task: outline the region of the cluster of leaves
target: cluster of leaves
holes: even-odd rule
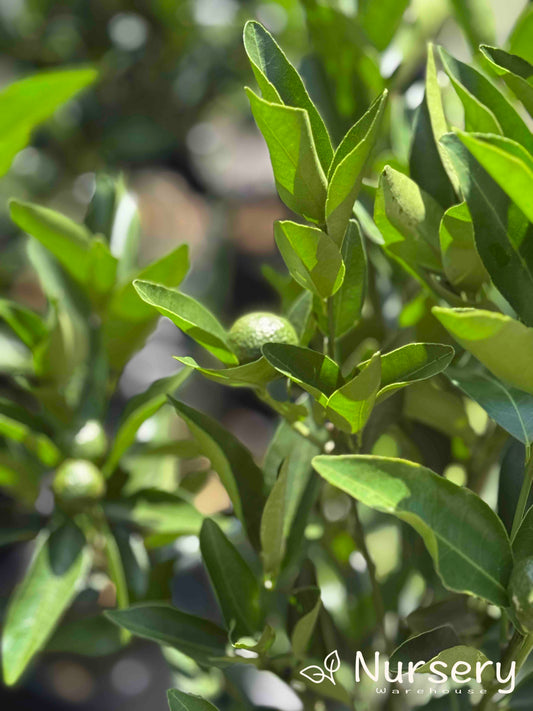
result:
[[[160,643],[175,670],[200,682],[216,667],[219,693],[227,676],[237,705],[248,703],[238,673],[245,665],[272,672],[298,692],[306,708],[318,695],[334,708],[354,707],[360,698],[334,650],[383,649],[396,660],[483,661],[498,655],[498,635],[507,661],[526,662],[533,638],[508,590],[513,570],[532,556],[530,495],[533,395],[531,302],[532,136],[522,110],[530,111],[533,69],[526,55],[532,15],[528,10],[514,29],[511,53],[483,44],[477,57],[485,73],[429,46],[425,97],[416,115],[407,176],[400,163],[383,168],[377,185],[363,181],[373,165],[389,95],[385,89],[334,148],[323,119],[299,75],[271,35],[255,21],[246,25],[243,40],[261,95],[247,88],[252,113],[268,147],[279,197],[300,219],[276,221],[273,232],[288,273],[267,272],[280,294],[283,311],[298,333],[299,345],[266,343],[258,360],[240,364],[225,326],[197,300],[177,289],[188,268],[185,247],[140,271],[136,267],[137,223],[117,224],[117,208],[128,197],[120,186],[101,181],[83,227],[40,206],[11,203],[12,220],[33,238],[28,249],[49,300],[50,315],[45,319],[13,302],[4,302],[8,387],[0,421],[5,459],[2,484],[22,501],[29,489],[22,476],[34,481],[34,497],[46,472],[70,458],[94,459],[107,479],[107,497],[75,511],[58,503],[38,542],[31,567],[9,605],[3,639],[5,680],[14,683],[35,653],[46,645],[54,626],[93,566],[103,565],[115,585],[118,608],[98,617],[98,632],[125,644],[130,634]],[[281,418],[261,467],[245,446],[211,417],[170,396],[169,401],[192,435],[191,441],[135,444],[136,431],[194,369],[214,382],[250,389]],[[176,376],[156,383],[127,405],[112,444],[90,454],[78,451],[88,427],[103,422],[119,373],[154,325],[157,314],[165,316],[207,352],[205,366],[186,356]],[[218,623],[170,605],[148,571],[142,591],[136,586],[148,549],[170,543],[183,532],[198,533],[201,556],[219,606]],[[199,452],[209,458],[233,505],[229,516],[203,519],[183,496],[141,488],[129,494],[135,457],[191,456]],[[367,543],[391,518],[399,542],[400,564],[381,581]],[[168,692],[171,710],[214,711],[211,702],[176,689]],[[491,32],[474,18],[477,2],[455,4],[474,45]],[[48,646],[65,649],[96,620],[83,619],[58,630]],[[503,453],[497,514],[482,497],[488,477]],[[371,2],[363,3],[359,19],[368,41],[382,42]],[[445,109],[452,94],[464,105],[465,130],[450,131]],[[28,517],[6,530],[5,540],[26,539],[44,523]],[[527,677],[511,698],[510,709],[521,708],[533,682]],[[374,197],[374,222],[358,203],[363,188]],[[487,672],[483,708],[492,704],[498,687]],[[134,533],[143,537],[144,561],[125,545]],[[472,402],[489,415],[483,429],[472,422]],[[326,585],[340,589],[341,604],[326,601]],[[400,269],[410,277],[402,294],[394,288]],[[451,479],[450,463],[463,472],[466,486]],[[398,624],[394,634],[385,623],[385,606]],[[365,570],[354,571],[353,553],[363,557]],[[443,88],[437,61],[451,82]],[[405,597],[411,600],[407,620],[402,619]],[[326,6],[306,2],[308,13]],[[390,303],[402,312],[396,323]]]

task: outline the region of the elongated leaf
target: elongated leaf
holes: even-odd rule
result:
[[[533,395],[533,329],[525,326],[518,321],[502,314],[478,309],[449,309],[441,307],[434,307],[433,312],[436,317],[457,341],[487,367],[495,376],[528,393]]]
[[[500,468],[497,511],[510,536],[513,526],[515,513],[518,503],[523,482],[527,458],[526,447],[519,441],[511,438],[504,450]],[[526,509],[533,505],[533,493],[530,492],[526,505]]]
[[[533,8],[528,3],[517,21],[512,31],[509,42],[509,47],[511,52],[518,55],[530,62],[533,62],[533,50],[531,40],[533,36]]]
[[[386,90],[374,103],[367,112],[349,131],[337,149],[328,174],[328,184],[326,206],[326,221],[328,233],[335,243],[341,246],[361,186],[367,164],[375,145],[382,121],[387,99]]]
[[[490,417],[517,439],[526,445],[533,442],[533,396],[523,391],[505,384],[485,371],[471,372],[458,369],[447,373],[453,384],[460,388],[464,393],[479,404],[487,413]]]
[[[321,224],[325,223],[326,179],[314,146],[309,115],[304,109],[288,107],[284,105],[271,103],[260,98],[248,88],[247,93],[255,120],[268,146],[277,188],[281,199],[290,209],[311,221]]]
[[[358,17],[365,33],[378,50],[383,51],[391,42],[401,22],[403,15],[409,4],[409,0],[362,0],[358,6]]]
[[[255,463],[250,453],[235,437],[209,416],[173,399],[169,398],[177,413],[184,419],[192,434],[202,447],[203,454],[210,459],[213,467],[219,475],[233,505],[236,514],[241,520],[253,545],[258,549],[260,542],[260,519],[265,500],[263,476],[261,470]]]
[[[286,548],[286,538],[290,522],[287,511],[290,495],[288,488],[289,482],[289,459],[285,459],[282,465],[278,476],[266,501],[261,522],[261,551],[265,576],[276,578],[284,557]]]
[[[340,287],[344,278],[345,268],[339,249],[329,235],[317,228],[288,221],[278,221],[273,224],[276,243],[291,275],[301,285],[321,298],[325,299],[333,295]]]
[[[483,283],[489,281],[490,278],[476,249],[473,223],[467,205],[463,202],[448,209],[444,214],[441,222],[439,231],[443,268],[449,282],[459,291],[465,291],[475,293],[480,289]]]
[[[417,112],[409,159],[410,176],[419,185],[424,186],[425,191],[429,194],[444,208],[455,202],[455,195],[458,191],[459,184],[449,157],[440,142],[440,138],[449,131],[444,111],[440,87],[438,82],[433,45],[429,43],[426,68],[425,87],[425,94],[424,99]]]
[[[323,169],[326,174],[333,156],[333,151],[330,138],[321,116],[313,103],[297,71],[287,58],[285,54],[269,32],[259,22],[250,21],[245,24],[243,38],[246,51],[264,99],[268,101],[306,110],[308,114],[317,153]]]
[[[472,48],[475,52],[481,42],[494,42],[496,35],[496,30],[494,14],[489,0],[451,0],[455,16],[469,41]]]
[[[0,435],[24,445],[28,451],[34,453],[46,466],[53,466],[57,464],[61,457],[61,452],[50,438],[46,435],[40,432],[32,431],[31,427],[20,421],[0,413]]]
[[[309,343],[316,329],[316,324],[313,311],[313,293],[304,290],[301,295],[296,299],[287,312],[286,316],[294,328],[297,334],[299,344],[305,346]]]
[[[524,559],[533,556],[533,506],[527,512],[520,526],[512,543],[513,553],[515,561],[515,564]]]
[[[39,315],[20,304],[6,299],[0,299],[0,318],[4,320],[23,343],[31,349],[33,348],[45,338],[48,332],[47,326]]]
[[[469,134],[462,132],[456,132],[461,141],[489,174],[520,209],[531,222],[533,221],[533,206],[531,198],[533,191],[533,156],[519,144],[512,140],[497,136],[486,136],[482,134]]]
[[[415,273],[423,274],[424,270],[437,271],[442,270],[438,242],[439,226],[443,211],[439,204],[428,194],[423,191],[408,177],[387,166],[380,177],[374,210],[374,220],[383,237],[386,251]]]
[[[113,472],[123,454],[134,442],[138,429],[144,422],[155,414],[167,401],[167,395],[174,392],[190,375],[192,371],[188,368],[184,368],[174,375],[159,379],[150,385],[146,391],[135,396],[128,403],[121,418],[111,449],[103,469],[104,474],[108,476]]]
[[[327,356],[307,348],[282,344],[268,344],[263,347],[263,355],[274,368],[297,384],[312,395],[322,405],[326,407],[328,398],[342,383],[342,377],[338,365]]]
[[[10,602],[5,621],[2,642],[2,657],[5,683],[11,685],[17,681],[35,655],[46,643],[61,616],[76,595],[77,587],[86,575],[90,561],[85,545],[85,539],[80,530],[71,522],[67,522],[49,534],[41,535],[28,571]]]
[[[77,69],[66,69],[44,72],[13,83],[0,93],[0,176],[7,172],[15,155],[27,145],[34,128],[53,115],[59,107],[96,80],[97,72],[90,68],[79,68]]]
[[[362,236],[358,224],[355,220],[350,220],[342,246],[342,257],[345,267],[345,275],[343,283],[334,296],[333,304],[336,336],[339,338],[355,327],[360,318],[366,294],[367,280],[367,260]]]
[[[469,671],[465,672],[464,676],[468,675],[475,681],[477,665],[485,665],[481,674],[481,682],[486,689],[495,677],[494,669],[492,663],[487,658],[485,654],[476,648],[465,645],[458,645],[443,650],[431,659],[427,660],[426,664],[418,669],[416,673],[423,674],[427,674],[432,672],[431,665],[436,662],[446,666],[440,667],[443,673],[451,674],[452,668],[459,661],[471,666]]]
[[[159,284],[168,287],[177,287],[183,280],[189,270],[189,245],[183,244],[149,265],[136,274],[136,279]],[[138,321],[153,318],[154,312],[152,307],[139,298],[132,281],[128,279],[126,283],[114,293],[109,305],[109,314],[113,317],[131,321]]]
[[[205,518],[200,534],[200,546],[203,560],[207,568],[209,576],[227,625],[236,637],[251,635],[258,631],[260,620],[259,597],[260,590],[258,580],[240,554],[214,521]]]
[[[327,401],[327,413],[334,424],[342,431],[353,434],[361,431],[369,418],[375,403],[381,380],[381,357],[379,352],[373,356],[368,365],[361,372],[332,394]]]
[[[227,639],[227,634],[221,628],[209,621],[196,616],[185,613],[165,604],[158,604],[146,603],[133,606],[129,609],[108,611],[105,614],[112,622],[130,631],[133,635],[153,641],[163,645],[172,647],[191,657],[200,664],[209,664],[213,658],[224,656]]]
[[[471,66],[461,62],[454,58],[441,47],[439,49],[444,68],[455,88],[463,104],[465,111],[465,122],[467,131],[475,131],[500,134],[519,142],[529,150],[533,150],[533,135],[517,111],[493,83],[482,74]]]
[[[217,711],[215,706],[200,697],[184,693],[176,689],[170,689],[167,693],[168,700],[170,711]]]
[[[382,401],[399,389],[407,386],[412,383],[430,378],[445,370],[453,358],[454,350],[451,346],[442,344],[418,343],[412,343],[381,355],[381,385],[378,395],[378,401]],[[372,361],[368,360],[360,364],[359,368],[366,368]]]
[[[475,239],[478,252],[495,285],[522,318],[533,326],[533,303],[528,295],[533,286],[533,259],[529,253],[528,246],[533,235],[531,224],[518,208],[514,206],[507,195],[491,178],[456,135],[448,134],[441,139],[448,151],[456,168],[474,225]]]
[[[507,586],[512,566],[512,555],[509,541],[501,520],[480,498],[470,491],[454,484],[424,467],[404,460],[363,455],[346,456],[318,456],[313,461],[313,466],[327,481],[374,509],[392,514],[412,526],[422,537],[444,584],[449,589],[482,597],[498,605],[507,605]]]
[[[122,647],[120,631],[114,624],[102,615],[97,615],[76,620],[62,624],[53,635],[46,647],[46,651],[58,652],[71,655],[79,654],[89,657],[100,657],[105,655],[117,653]]]
[[[181,330],[227,365],[236,365],[238,362],[229,345],[226,331],[213,314],[197,301],[191,297],[164,286],[143,281],[135,281],[134,286],[142,300],[154,307],[160,313],[168,318]]]
[[[507,85],[521,102],[531,115],[533,115],[533,65],[528,61],[517,55],[511,54],[499,48],[482,45],[480,49],[493,71],[504,80]]]
[[[173,356],[180,362],[188,368],[193,368],[209,379],[224,385],[236,387],[247,387],[259,389],[263,389],[270,382],[279,377],[277,371],[262,357],[255,361],[238,366],[222,369],[215,369],[203,368],[191,357],[183,357]]]
[[[442,651],[451,647],[459,644],[459,639],[455,631],[451,625],[447,624],[424,632],[409,638],[398,647],[393,653],[390,660],[392,668],[396,670],[400,664],[405,667],[414,659],[427,661],[433,659]]]
[[[291,644],[294,655],[298,658],[303,657],[312,638],[318,619],[322,604],[320,593],[320,589],[315,587],[298,589],[291,597],[290,603],[296,610],[299,614],[291,634]]]

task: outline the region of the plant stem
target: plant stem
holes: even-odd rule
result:
[[[378,625],[385,644],[387,653],[391,655],[393,650],[393,646],[388,638],[385,627],[385,611],[380,589],[376,576],[376,567],[367,547],[364,530],[359,515],[356,501],[353,501],[353,508],[355,527],[355,538],[366,563],[369,575],[371,586],[373,603]]]
[[[515,674],[518,674],[533,648],[533,633],[524,637],[516,630],[513,636],[502,659],[502,677],[510,671],[511,665],[514,661],[516,665]],[[491,708],[494,702],[492,700],[498,690],[498,682],[493,682],[486,695],[479,706],[479,711],[486,711]]]
[[[334,302],[333,297],[327,298],[327,310],[328,326],[327,349],[327,355],[333,360],[335,360],[335,319]]]
[[[525,467],[524,477],[513,521],[511,533],[511,541],[513,541],[519,528],[524,516],[533,481],[533,456],[530,454]]]

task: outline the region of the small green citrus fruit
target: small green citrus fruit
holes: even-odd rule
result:
[[[253,312],[238,319],[233,325],[229,333],[230,343],[241,364],[250,362],[257,359],[261,356],[261,347],[269,343],[280,343],[294,345],[298,345],[298,338],[294,328],[288,320],[275,314],[267,312]]]
[[[67,459],[58,467],[53,481],[52,488],[57,498],[66,504],[82,504],[100,499],[105,494],[105,481],[101,472],[95,464],[90,461],[82,459]]]
[[[101,423],[97,420],[87,420],[84,424],[76,433],[73,438],[70,447],[70,453],[73,458],[95,460],[101,459],[105,454],[107,449],[108,443],[105,431]]]

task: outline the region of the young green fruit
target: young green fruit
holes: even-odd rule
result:
[[[533,632],[533,556],[518,561],[515,565],[512,572],[509,585],[509,592],[513,609],[518,620],[523,628],[527,632]]]
[[[240,363],[248,363],[261,357],[261,347],[268,343],[280,343],[292,345],[298,345],[298,338],[293,326],[288,320],[275,314],[267,312],[253,312],[238,319],[231,328],[229,334],[230,343]]]
[[[98,500],[105,494],[105,480],[99,469],[91,461],[80,459],[67,459],[57,469],[52,486],[55,495],[64,504],[78,506]]]
[[[100,422],[96,420],[87,420],[84,424],[76,433],[70,445],[70,453],[73,458],[95,460],[101,459],[106,453],[108,443],[106,433]]]

